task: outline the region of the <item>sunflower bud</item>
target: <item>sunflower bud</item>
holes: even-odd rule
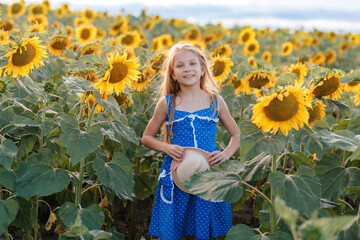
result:
[[[57,87],[53,82],[47,81],[44,86],[44,91],[47,93],[54,93],[52,94],[56,93]]]

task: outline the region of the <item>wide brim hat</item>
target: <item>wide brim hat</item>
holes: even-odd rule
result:
[[[187,180],[193,175],[197,173],[211,168],[207,160],[207,156],[208,152],[198,148],[192,147],[185,147],[185,153],[182,162],[173,160],[171,164],[171,175],[174,182],[177,186],[179,188],[184,192],[191,193],[188,189],[186,189],[182,182]]]

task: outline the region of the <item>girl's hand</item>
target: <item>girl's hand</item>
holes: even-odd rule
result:
[[[218,150],[213,152],[212,152],[208,154],[207,158],[208,162],[211,167],[216,166],[217,166],[222,162],[229,159],[229,158],[225,153]]]
[[[182,161],[185,153],[185,151],[184,147],[178,146],[180,145],[168,144],[166,148],[165,153],[172,158],[177,161]]]

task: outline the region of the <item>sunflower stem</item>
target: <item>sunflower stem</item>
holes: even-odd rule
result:
[[[300,146],[300,152],[303,153],[304,153],[304,144],[301,143]]]
[[[35,197],[35,217],[34,232],[34,240],[37,240],[38,238],[38,228],[39,230],[38,221],[38,214],[39,202],[39,198],[37,194]]]
[[[304,124],[304,128],[308,133],[312,134],[315,132],[306,124]]]
[[[276,216],[274,206],[271,204],[270,205],[270,220],[271,230],[271,234],[274,234],[276,231]],[[272,172],[275,172],[277,168],[276,163],[276,154],[274,154],[272,158]],[[272,189],[271,191],[271,202],[272,204],[274,201],[274,195]]]
[[[253,190],[262,197],[268,202],[271,207],[272,205],[272,203],[270,199],[264,194],[256,188],[249,184],[243,181],[240,181],[240,183],[248,187]]]
[[[79,204],[81,205],[81,199],[82,189],[82,185],[84,173],[85,158],[82,158],[80,162],[80,171],[78,180],[76,190],[75,201],[75,205],[76,207],[80,205]]]

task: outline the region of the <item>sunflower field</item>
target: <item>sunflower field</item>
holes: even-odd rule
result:
[[[223,200],[231,202],[234,213],[238,213],[247,205],[254,220],[251,224],[234,218],[233,227],[227,235],[219,238],[230,240],[268,239],[272,240],[329,239],[337,240],[360,239],[360,98],[360,34],[280,29],[257,29],[247,26],[237,26],[226,28],[220,24],[196,25],[180,19],[165,19],[147,14],[146,9],[138,16],[120,14],[115,16],[89,9],[73,12],[66,3],[55,9],[46,0],[41,3],[27,5],[22,1],[0,6],[0,239],[152,239],[147,232],[163,154],[151,150],[141,145],[140,138],[153,112],[161,83],[162,63],[170,47],[180,41],[189,41],[208,54],[211,64],[211,70],[231,113],[241,130],[241,146],[233,158],[217,167],[195,175],[183,184],[195,194],[207,200]],[[216,140],[220,149],[224,148],[230,140],[226,131],[220,124]]]

